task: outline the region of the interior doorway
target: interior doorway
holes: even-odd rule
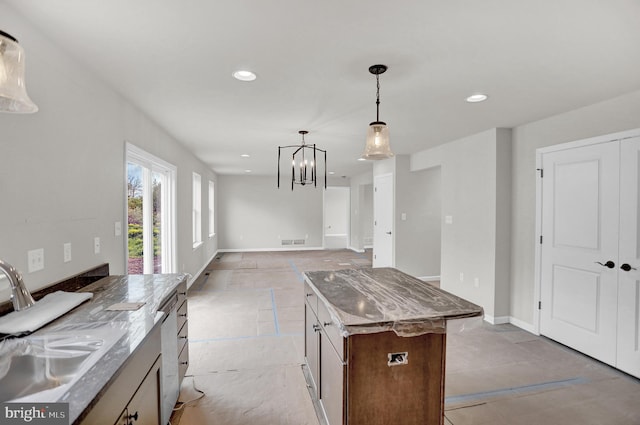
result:
[[[350,211],[350,187],[328,187],[324,192],[323,245],[325,249],[343,249],[348,247],[349,243]]]

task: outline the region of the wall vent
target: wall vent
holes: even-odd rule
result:
[[[285,246],[288,245],[305,245],[306,242],[305,239],[282,239],[281,241],[281,245]]]

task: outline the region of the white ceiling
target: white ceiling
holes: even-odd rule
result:
[[[328,150],[328,166],[339,175],[353,176],[370,169],[371,164],[356,161],[363,149],[367,125],[375,119],[375,77],[368,73],[369,65],[385,63],[390,69],[380,77],[381,91],[380,119],[389,124],[392,148],[396,154],[408,154],[494,127],[512,127],[640,89],[640,0],[326,0],[322,1],[302,0],[4,0],[46,35],[88,66],[220,174],[242,174],[246,168],[260,175],[275,175],[277,146],[299,143],[298,129],[309,130],[306,140]],[[250,83],[235,81],[230,74],[242,67],[256,72],[258,79]],[[479,92],[489,94],[489,101],[477,104],[465,103],[466,96]]]

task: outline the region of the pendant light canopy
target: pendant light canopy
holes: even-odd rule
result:
[[[31,113],[35,112],[39,109],[31,100],[26,92],[25,83],[25,58],[24,51],[15,38],[8,34],[0,30],[0,112],[21,113]]]
[[[383,73],[388,69],[386,65],[379,65],[369,66],[369,72],[376,76],[377,87],[376,110],[376,121],[370,123],[367,133],[365,149],[362,158],[366,160],[377,160],[386,159],[394,156],[390,149],[389,140],[389,131],[385,122],[380,121],[379,116],[380,97],[379,92],[380,88],[379,75]]]
[[[293,152],[291,156],[292,164],[291,189],[297,184],[303,186],[307,185],[317,187],[318,164],[322,159],[324,162],[324,187],[326,190],[327,184],[326,151],[316,147],[316,145],[306,145],[304,138],[305,134],[309,134],[305,129],[298,132],[302,137],[301,145],[278,146],[278,180],[277,187],[280,188],[280,160],[282,151],[287,149],[292,148]]]

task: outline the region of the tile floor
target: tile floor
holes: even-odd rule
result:
[[[189,403],[172,418],[173,425],[319,425],[300,367],[303,361],[304,349],[303,335],[304,327],[302,272],[306,270],[325,270],[370,266],[370,254],[361,254],[346,250],[323,251],[232,253],[220,254],[208,267],[208,276],[197,281],[189,290],[190,365],[181,392],[180,401],[187,401],[199,396],[193,386],[207,394],[199,400]],[[640,425],[640,381],[545,338],[532,335],[511,325],[485,325],[477,329],[448,336],[446,382],[445,425],[529,425],[533,424],[620,425]]]

